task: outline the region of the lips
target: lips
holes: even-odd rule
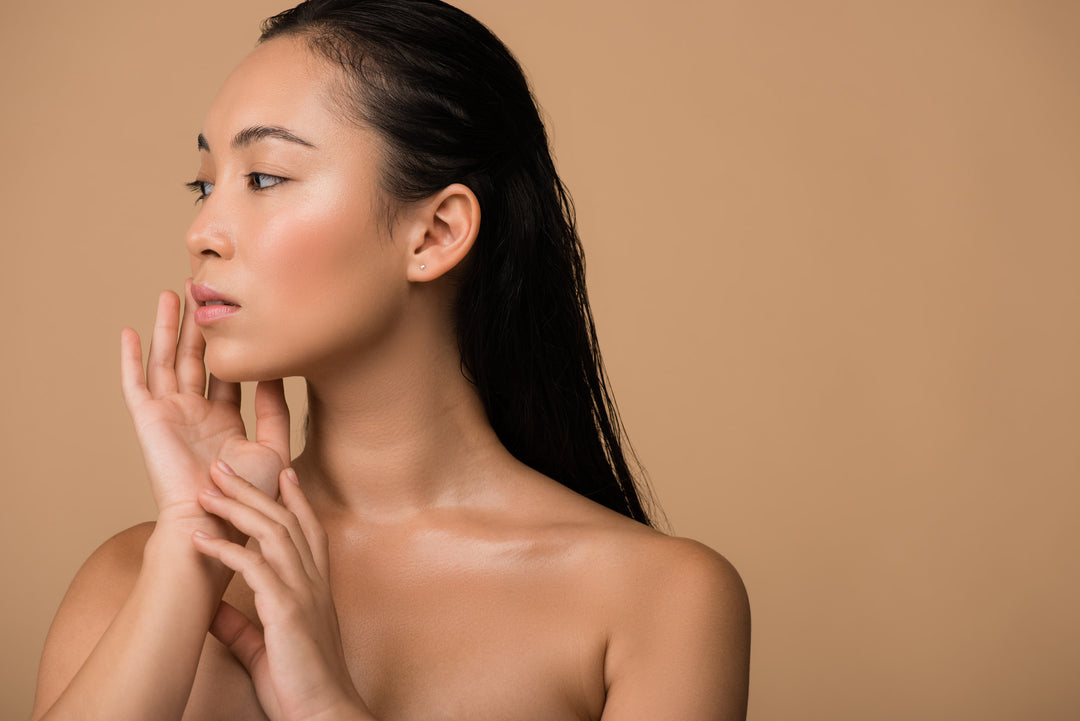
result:
[[[191,288],[192,297],[200,306],[209,305],[223,305],[240,306],[234,300],[210,286],[205,284],[193,284]]]
[[[210,286],[205,284],[192,284],[191,289],[192,297],[198,305],[194,313],[194,321],[201,326],[206,325],[239,312],[240,306],[236,301]]]

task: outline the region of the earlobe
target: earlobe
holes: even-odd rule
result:
[[[477,237],[480,225],[480,206],[475,194],[464,184],[452,184],[427,200],[421,202],[417,218],[420,222],[414,247],[411,249],[407,274],[410,281],[425,282],[433,280],[452,270],[466,257]]]

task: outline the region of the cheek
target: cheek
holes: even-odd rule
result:
[[[253,275],[267,292],[273,293],[276,302],[291,305],[298,320],[309,322],[315,317],[348,315],[351,307],[358,303],[367,305],[378,304],[405,276],[397,271],[400,264],[392,241],[381,237],[370,224],[344,213],[339,215],[308,217],[288,223],[288,227],[271,228],[264,236],[265,242],[252,259]]]
[[[380,236],[371,225],[345,213],[329,217],[279,218],[265,227],[248,267],[257,307],[253,307],[245,342],[221,348],[221,366],[246,366],[250,372],[262,376],[306,375],[321,366],[372,349],[398,325],[408,286],[400,253],[392,240]]]
[[[334,194],[328,191],[327,183],[319,183],[303,196],[288,196],[289,204],[270,213],[252,239],[249,266],[261,281],[272,287],[310,296],[326,290],[328,284],[336,285],[368,267],[377,267],[384,261],[391,241],[382,242],[374,216],[364,203],[350,202],[350,192]],[[352,194],[361,195],[356,189],[348,189]]]

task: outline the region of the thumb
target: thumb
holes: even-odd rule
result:
[[[284,463],[288,464],[291,459],[290,448],[290,412],[285,398],[283,381],[280,379],[269,381],[261,381],[257,384],[254,403],[256,417],[255,432],[257,442],[275,450]]]
[[[210,627],[210,633],[229,649],[244,667],[257,685],[261,675],[266,669],[266,652],[263,633],[241,612],[225,601],[221,601]]]

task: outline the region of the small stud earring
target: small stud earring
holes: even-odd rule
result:
[[[426,269],[426,265],[421,264],[419,267],[420,270],[424,270]]]

